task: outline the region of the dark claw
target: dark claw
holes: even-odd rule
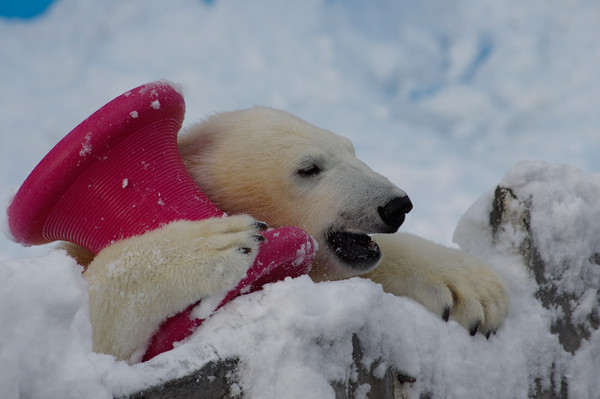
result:
[[[486,335],[486,339],[490,340],[489,339],[492,332],[491,330],[487,332]]]
[[[450,308],[448,307],[446,307],[443,312],[442,317],[445,322],[448,322],[450,315]]]
[[[398,380],[401,384],[406,383],[412,383],[416,382],[416,378],[406,374],[405,374],[402,373],[397,375]]]
[[[256,241],[261,242],[265,241],[267,239],[264,236],[260,235],[253,235],[253,237]]]
[[[477,332],[479,325],[479,323],[476,323],[474,326],[473,325],[469,331],[471,336],[475,336],[475,335]]]
[[[269,226],[264,222],[259,221],[255,221],[255,227],[261,231],[267,230]]]
[[[240,251],[244,254],[250,254],[252,252],[251,248],[243,247],[239,249],[241,250]]]

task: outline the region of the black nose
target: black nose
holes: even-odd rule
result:
[[[384,206],[380,206],[378,209],[379,214],[383,221],[388,225],[396,229],[398,229],[403,222],[405,218],[405,214],[409,213],[412,210],[413,206],[408,196],[401,197],[397,197],[393,199]]]

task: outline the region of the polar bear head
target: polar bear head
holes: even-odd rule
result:
[[[264,107],[254,107],[249,109],[217,114],[181,135],[179,145],[184,163],[195,181],[212,201],[228,214],[247,213],[275,227],[294,225],[301,227],[315,238],[319,246],[312,272],[314,279],[343,278],[368,272],[377,265],[382,253],[367,234],[396,232],[413,206],[406,193],[356,158],[353,146],[348,139],[312,125],[286,112]]]

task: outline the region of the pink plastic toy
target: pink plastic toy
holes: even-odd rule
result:
[[[70,241],[86,248],[95,254],[115,241],[141,234],[177,220],[200,220],[213,217],[221,217],[225,214],[211,202],[193,181],[184,166],[177,148],[177,133],[181,127],[185,111],[184,99],[172,84],[162,81],[147,84],[126,92],[105,105],[80,124],[59,142],[34,169],[19,189],[7,211],[10,230],[16,241],[28,245],[42,244],[58,240]],[[236,288],[229,293],[219,307],[241,294],[258,289],[267,283],[307,273],[311,267],[315,249],[313,240],[307,233],[296,227],[289,226],[265,232],[266,241],[262,243],[256,261]],[[193,304],[188,310],[167,320],[152,340],[143,360],[147,360],[173,347],[173,343],[189,336],[202,321],[189,317]]]

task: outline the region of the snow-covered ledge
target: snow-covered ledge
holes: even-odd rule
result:
[[[145,375],[146,385],[138,391],[129,388],[115,393],[117,397],[142,398],[175,397],[180,398],[211,397],[242,398],[275,397],[356,398],[374,397],[390,399],[408,397],[415,379],[402,360],[404,345],[394,345],[395,330],[389,334],[380,327],[385,325],[386,311],[395,313],[403,308],[393,296],[383,293],[380,287],[369,281],[357,278],[345,282],[316,284],[307,277],[302,277],[266,286],[263,291],[239,298],[210,318],[194,336],[179,347],[152,360],[132,367]],[[398,327],[409,335],[410,324],[402,326],[397,318]],[[419,307],[410,301],[408,308]]]
[[[164,399],[165,397],[183,399],[206,398],[222,398],[231,399],[245,396],[239,385],[239,358],[231,358],[226,360],[211,361],[199,369],[181,378],[174,379],[145,389],[139,392],[125,396],[129,399]],[[377,363],[373,365],[367,370],[362,363],[363,355],[358,337],[352,336],[352,354],[353,362],[351,366],[353,373],[347,381],[332,381],[331,383],[336,399],[347,399],[364,398],[367,393],[369,398],[390,399],[408,398],[412,389],[411,384],[415,381],[413,377],[401,373],[399,374],[388,368],[383,376],[375,377],[375,371],[378,367]]]
[[[529,312],[530,320],[537,327],[517,326],[525,334],[535,334],[534,348],[528,348],[531,366],[528,370],[530,390],[529,396],[537,398],[595,398],[600,390],[597,375],[600,365],[600,174],[586,176],[573,167],[542,162],[523,162],[516,165],[504,178],[494,190],[480,199],[461,220],[455,233],[455,241],[465,250],[500,265],[502,257],[522,267],[528,274],[523,294],[514,291],[521,279],[514,275],[508,280],[513,290],[513,312]],[[531,296],[527,301],[522,301],[523,295]]]
[[[173,387],[192,384],[198,390],[211,384],[224,385],[230,398],[386,398],[395,393],[408,398],[452,398],[475,397],[498,398],[595,398],[600,390],[600,333],[598,329],[598,288],[600,284],[600,175],[585,176],[571,167],[541,163],[522,163],[513,168],[500,183],[476,202],[460,221],[454,240],[465,250],[487,261],[506,282],[511,296],[511,312],[503,327],[488,339],[480,334],[472,337],[454,321],[445,322],[409,299],[386,295],[377,284],[358,278],[336,282],[314,283],[307,276],[266,286],[262,291],[236,298],[204,323],[193,336],[173,350],[142,364],[132,365],[92,352],[86,286],[78,267],[64,253],[54,252],[39,258],[17,259],[0,263],[0,320],[0,398],[105,398],[149,395],[160,390],[162,397],[176,397]],[[400,384],[397,375],[417,378],[415,382]]]

